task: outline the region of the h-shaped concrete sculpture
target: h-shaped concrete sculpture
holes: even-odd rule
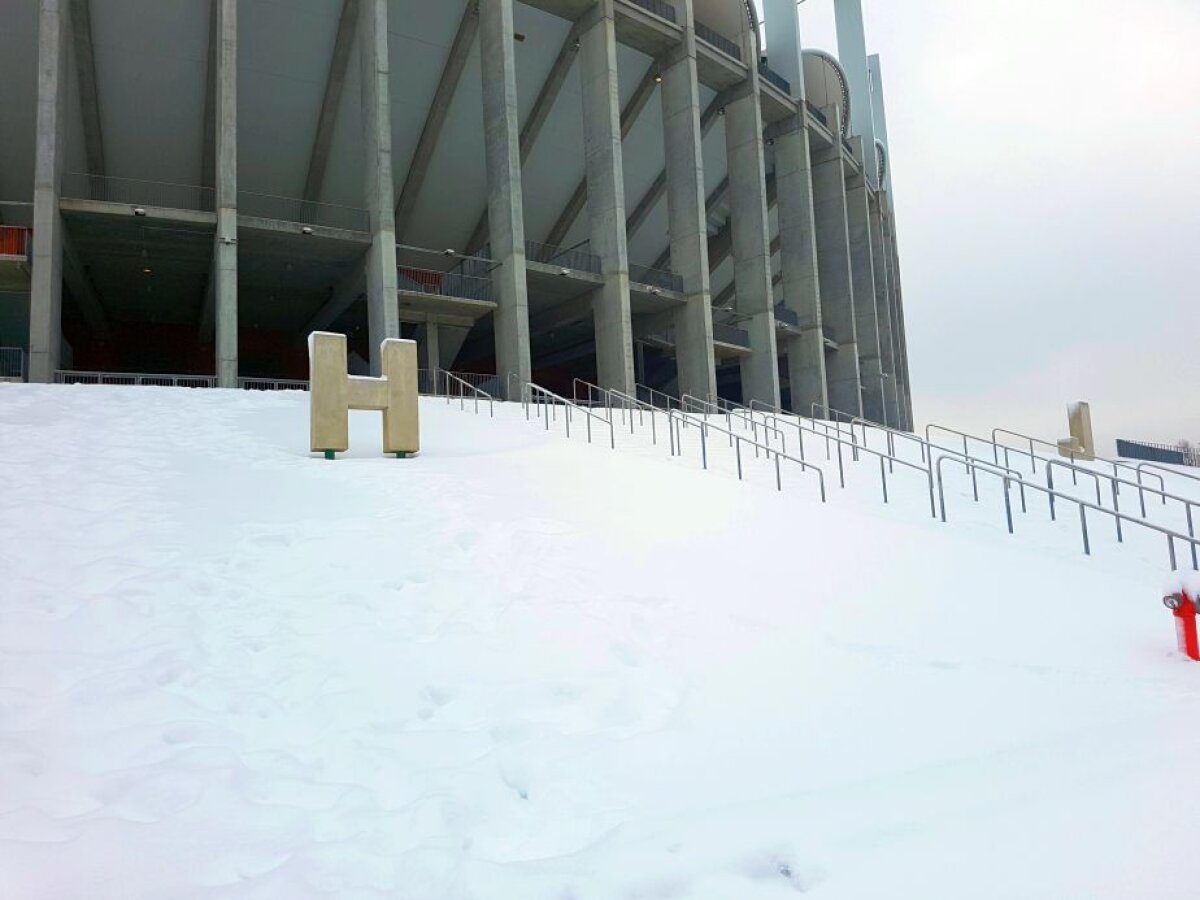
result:
[[[412,340],[389,339],[383,341],[380,350],[382,377],[377,378],[348,375],[346,336],[337,333],[314,332],[309,337],[310,375],[311,451],[324,453],[326,459],[333,459],[336,452],[344,452],[349,448],[348,429],[350,410],[378,410],[383,412],[383,451],[401,458],[419,453],[417,344]]]
[[[1081,401],[1068,405],[1068,414],[1070,437],[1057,441],[1060,455],[1074,459],[1093,460],[1096,455],[1096,447],[1092,428],[1089,403]]]

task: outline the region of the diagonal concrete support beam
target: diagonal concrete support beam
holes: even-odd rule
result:
[[[644,223],[649,215],[666,194],[667,186],[667,173],[664,169],[636,205],[628,217],[626,228],[628,238],[632,238]],[[725,102],[723,96],[718,96],[709,105],[702,114],[700,123],[702,139],[706,136],[718,117]]]
[[[729,180],[727,176],[706,198],[705,208],[706,212],[726,199],[729,189]],[[655,261],[651,268],[661,269],[666,268],[670,262],[670,249],[668,246]]]
[[[404,183],[399,193],[395,209],[395,229],[398,240],[403,240],[428,174],[441,133],[479,27],[479,11],[476,3],[468,2],[448,55]]]
[[[111,331],[102,304],[89,275],[75,248],[68,232],[63,228],[63,277],[80,312],[91,331],[99,338],[106,341],[111,339]]]
[[[620,120],[620,128],[622,140],[626,138],[657,89],[659,80],[659,66],[653,61],[621,113]],[[546,244],[560,246],[586,205],[587,193],[586,176],[579,184],[557,219],[546,239]]]
[[[312,149],[302,197],[306,202],[315,202],[319,200],[329,159],[333,136],[358,22],[359,0],[343,0],[342,8]]]
[[[302,333],[305,341],[310,333],[329,329],[335,321],[357,301],[365,297],[367,289],[365,265],[360,261],[350,270],[334,288],[328,300],[307,324]]]
[[[581,31],[581,22],[575,22],[569,31],[541,88],[520,134],[520,153],[522,165],[526,162],[559,95],[580,48],[579,36]],[[488,241],[488,212],[486,208],[481,214],[467,246],[468,255],[475,253]]]
[[[70,8],[76,68],[81,109],[87,171],[90,175],[102,176],[106,174],[106,167],[91,25],[90,0],[70,0]]]

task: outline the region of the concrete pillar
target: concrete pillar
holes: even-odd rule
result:
[[[237,120],[237,0],[217,0],[214,38],[217,42],[214,59],[216,64],[214,113],[216,214],[217,218],[212,277],[215,325],[216,372],[218,387],[236,389],[238,382],[238,327]]]
[[[812,172],[815,227],[822,319],[838,345],[838,349],[827,354],[826,363],[829,404],[832,408],[853,416],[862,416],[862,409],[853,286],[852,282],[845,170],[840,143],[835,139],[833,146],[814,152]],[[823,109],[834,135],[840,134],[840,112],[836,105]]]
[[[737,314],[747,317],[741,324],[749,333],[752,354],[741,359],[742,404],[755,400],[779,408],[779,370],[775,329],[769,224],[766,197],[766,177],[757,72],[753,71],[746,84],[744,94],[726,104],[725,125],[731,211],[731,252],[735,276]]]
[[[425,364],[430,373],[431,378],[436,370],[441,368],[440,339],[439,326],[436,321],[430,320],[424,325],[425,345]]]
[[[662,60],[662,95],[671,263],[673,269],[682,279],[686,301],[673,316],[679,391],[712,402],[717,397],[713,339],[705,188],[700,123],[701,112],[696,60],[696,43],[692,0],[677,0],[680,21],[684,24],[684,42]]]
[[[529,325],[520,151],[520,130],[516,90],[513,30],[513,0],[480,0],[480,35],[485,149],[488,181],[488,214],[491,256],[501,264],[492,272],[498,306],[494,317],[497,369],[498,378],[509,400],[520,399],[518,380],[522,386],[531,379]]]
[[[395,232],[390,91],[390,68],[388,44],[388,0],[362,0],[359,16],[362,86],[362,117],[364,160],[364,195],[371,233],[371,243],[365,257],[371,373],[377,377],[382,372],[378,349],[384,340],[400,337],[397,283],[396,237]]]
[[[861,174],[852,174],[847,183],[847,216],[859,366],[863,400],[863,416],[871,421],[885,424],[884,417],[879,321],[876,305],[876,296],[871,239],[868,192],[865,180]]]
[[[850,133],[863,138],[862,158],[868,183],[875,187],[877,179],[877,164],[871,83],[866,50],[865,33],[862,10],[862,0],[834,0],[839,59],[845,71],[851,96],[851,111]]]
[[[783,306],[797,314],[803,335],[788,337],[786,347],[792,411],[811,416],[813,403],[828,406],[828,397],[814,218],[810,136],[805,125],[806,88],[802,60],[802,46],[798,8],[794,0],[764,0],[764,15],[771,66],[792,84],[794,93],[800,100],[800,113],[776,129],[774,149],[777,207],[780,243]]]
[[[894,428],[900,427],[901,421],[899,410],[894,333],[891,310],[890,277],[886,248],[883,235],[882,208],[887,202],[883,191],[870,201],[869,215],[872,261],[875,283],[875,305],[879,330],[880,362],[883,375],[882,392],[884,424]]]
[[[66,57],[68,42],[68,0],[41,0],[39,34],[32,262],[29,331],[29,382],[51,383],[60,364],[63,243],[63,224],[59,208],[60,187],[64,160],[65,122]]]
[[[598,384],[632,394],[635,383],[630,306],[629,266],[625,228],[626,221],[622,151],[621,117],[613,0],[600,0],[589,14],[591,22],[580,34],[580,75],[591,251],[600,258],[604,285],[592,295]]]

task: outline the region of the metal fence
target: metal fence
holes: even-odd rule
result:
[[[791,85],[789,81],[774,71],[764,62],[760,62],[758,68],[759,73],[762,78],[787,96],[791,97]]]
[[[743,58],[740,46],[730,39],[722,35],[700,21],[695,21],[695,30],[697,38],[713,48],[739,61]]]
[[[215,192],[210,187],[121,178],[80,173],[70,173],[63,175],[61,193],[64,198],[119,203],[137,206],[150,206],[175,209],[214,210]]]
[[[584,271],[599,275],[602,271],[600,257],[588,251],[585,245],[569,248],[565,248],[526,240],[525,245],[527,260],[545,264]]]
[[[21,348],[0,347],[0,380],[8,381],[13,380],[25,381],[27,375],[25,351]]]
[[[239,191],[237,197],[239,214],[261,218],[361,232],[369,231],[369,215],[365,209],[308,201],[301,199],[249,192]]]
[[[458,272],[446,272],[403,266],[398,268],[398,290],[489,302],[494,300],[493,285],[491,279],[462,274]]]
[[[683,280],[681,276],[668,270],[657,269],[647,266],[631,264],[629,268],[630,280],[635,283],[657,288],[678,292],[683,292]]]
[[[55,373],[55,383],[71,385],[78,384],[135,386],[149,386],[203,388],[213,388],[217,385],[215,376],[135,373],[111,373],[91,371],[78,371],[60,370]]]
[[[673,23],[677,21],[674,7],[663,0],[630,0],[633,4]]]
[[[1117,455],[1122,458],[1135,459],[1181,466],[1200,467],[1200,449],[1145,442],[1117,439]]]
[[[309,391],[309,382],[302,380],[290,380],[244,377],[238,377],[238,387],[245,390],[266,391]]]

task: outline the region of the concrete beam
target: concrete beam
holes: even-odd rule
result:
[[[59,208],[59,202],[65,143],[66,48],[68,22],[66,0],[41,0],[39,18],[34,194],[29,339],[29,381],[51,383],[59,366],[61,347],[62,255],[64,226]]]
[[[106,166],[91,24],[90,0],[71,0],[71,14],[76,70],[81,108],[84,143],[87,171],[91,175],[102,176],[106,174]]]
[[[353,268],[333,289],[328,300],[305,326],[302,333],[304,339],[314,331],[328,330],[338,318],[346,312],[356,301],[366,296],[367,282],[364,261],[356,264]]]
[[[520,135],[520,155],[523,166],[526,162],[535,145],[540,133],[556,102],[579,50],[580,22],[575,22],[569,31],[531,109]],[[466,248],[468,254],[474,254],[487,243],[488,213],[485,208],[479,219]]]
[[[879,331],[880,363],[883,379],[882,386],[883,424],[897,429],[901,423],[897,390],[896,361],[893,338],[894,334],[891,310],[889,276],[883,232],[881,205],[886,202],[879,194],[869,200],[869,222],[875,294],[875,306]]]
[[[378,349],[384,340],[401,337],[398,313],[396,239],[393,197],[392,139],[388,34],[388,0],[363,0],[359,21],[362,88],[365,205],[368,211],[371,240],[365,261],[372,376],[379,376],[381,363]]]
[[[620,114],[620,133],[622,140],[628,135],[658,86],[659,68],[657,63],[652,62],[629,100]],[[545,243],[556,246],[561,245],[586,205],[588,194],[587,176],[578,185],[565,207],[557,218],[546,239]]]
[[[667,192],[667,173],[665,167],[635,206],[627,220],[626,228],[627,238],[631,238],[641,227],[654,209]],[[719,96],[710,103],[701,116],[700,125],[701,140],[705,137],[719,116],[725,100],[723,96]]]
[[[748,333],[752,352],[740,359],[742,402],[747,405],[756,400],[778,409],[780,404],[779,370],[772,286],[770,235],[763,128],[758,79],[754,73],[743,96],[727,104],[725,132],[729,173],[729,198],[732,205],[731,244],[736,286],[736,311],[743,319],[742,326]]]
[[[63,238],[63,272],[65,281],[78,308],[88,327],[96,337],[103,341],[111,340],[111,331],[101,302],[93,283],[74,246],[69,234],[64,227]]]
[[[339,21],[312,148],[302,198],[308,202],[318,202],[323,188],[337,118],[356,32],[359,12],[359,0],[343,0]]]
[[[614,0],[600,0],[596,8],[602,13],[581,34],[580,63],[584,143],[591,252],[600,258],[604,285],[593,294],[597,376],[599,386],[631,393],[635,385],[630,302],[629,263],[625,232],[624,178],[622,144],[632,122],[639,116],[657,85],[657,67],[653,63],[624,110],[620,109]]]
[[[684,43],[663,61],[662,99],[666,166],[665,179],[668,205],[671,265],[683,282],[685,302],[674,314],[674,324],[678,391],[712,402],[717,396],[713,334],[699,87],[697,71],[695,24],[692,0],[682,0],[676,7],[683,13]]]
[[[215,178],[217,225],[215,234],[212,284],[214,291],[216,372],[218,387],[237,388],[238,368],[238,286],[237,163],[237,0],[217,0],[216,38],[215,143]]]
[[[857,340],[857,349],[863,397],[863,414],[866,419],[886,425],[881,358],[881,340],[879,314],[876,305],[876,290],[870,222],[868,191],[865,180],[861,173],[855,173],[848,182],[846,195]]]
[[[872,102],[872,90],[866,50],[865,31],[862,10],[862,0],[834,0],[839,59],[845,71],[852,100],[851,107],[851,134],[863,138],[862,156],[867,182],[873,187],[877,186],[877,160]]]
[[[497,376],[507,397],[511,378],[524,385],[531,377],[527,281],[518,108],[515,78],[515,53],[513,45],[513,0],[485,0],[480,9],[481,72],[483,91],[483,123],[488,189],[489,228],[492,258],[500,263],[492,272],[498,305],[494,318],[494,332]]]
[[[443,127],[479,28],[479,10],[476,3],[468,1],[445,63],[406,177],[395,206],[395,232],[400,239],[404,238],[429,171]]]
[[[845,163],[839,141],[832,146],[814,153],[812,166],[813,202],[822,321],[838,344],[838,349],[826,357],[827,381],[830,407],[853,416],[862,416],[862,401],[849,233]],[[834,135],[840,126],[840,111],[835,105],[824,109]]]

